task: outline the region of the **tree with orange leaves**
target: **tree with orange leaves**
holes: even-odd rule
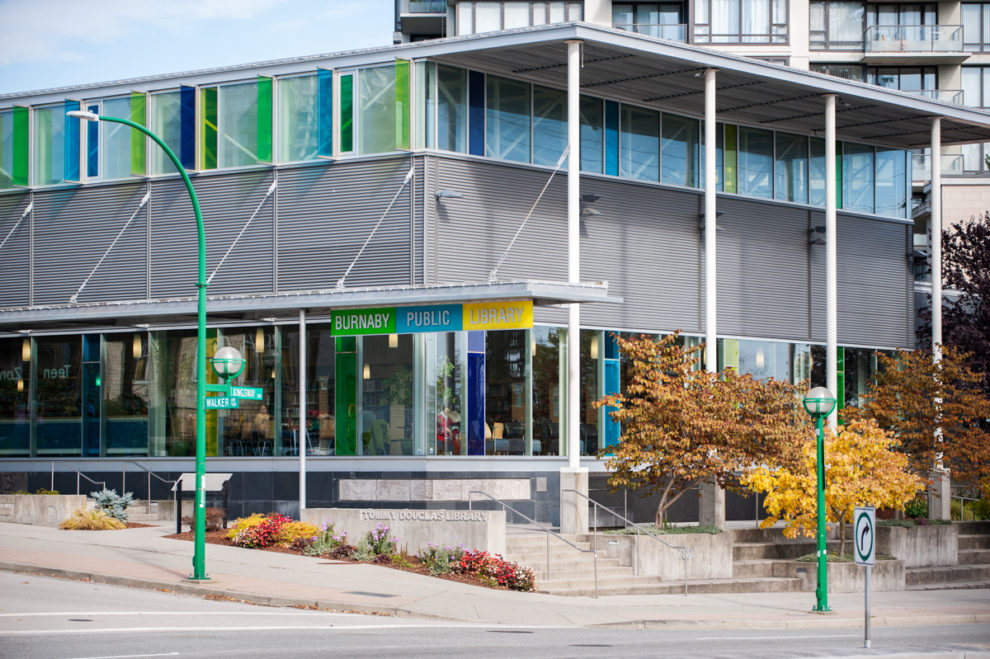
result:
[[[662,524],[667,509],[696,485],[713,479],[722,487],[732,484],[734,473],[765,461],[787,462],[795,447],[814,436],[809,417],[801,410],[796,388],[788,383],[772,380],[758,380],[729,368],[714,374],[697,368],[705,346],[681,347],[677,333],[657,340],[649,336],[630,338],[616,337],[621,351],[632,361],[632,376],[623,393],[607,396],[595,403],[596,407],[607,406],[612,419],[622,425],[619,443],[600,452],[609,471],[609,487],[636,489],[660,493],[655,524]]]

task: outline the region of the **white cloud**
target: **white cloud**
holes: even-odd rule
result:
[[[88,3],[75,0],[3,0],[0,4],[0,66],[28,62],[53,62],[77,60],[86,55],[86,45],[100,44],[151,28],[172,31],[188,28],[191,22],[217,20],[241,20],[254,18],[284,4],[287,0],[100,0]]]

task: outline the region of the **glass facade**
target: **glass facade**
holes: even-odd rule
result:
[[[182,145],[182,104],[180,91],[154,94],[149,97],[149,110],[150,130],[161,138],[177,156],[181,153]],[[152,175],[171,174],[177,173],[173,163],[164,151],[156,146],[149,149],[151,171]]]
[[[278,101],[277,115],[279,119],[277,130],[278,162],[292,162],[314,160],[321,154],[320,143],[320,130],[321,126],[318,79],[316,75],[301,76],[281,78],[277,87]]]
[[[0,111],[0,190],[8,189],[13,187],[14,139],[14,115],[13,111]]]

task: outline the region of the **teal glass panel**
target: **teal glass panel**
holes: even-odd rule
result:
[[[317,111],[319,127],[318,136],[318,148],[317,152],[319,156],[329,157],[333,156],[333,71],[321,69],[318,72],[318,102]]]
[[[38,456],[78,456],[82,454],[82,375],[81,371],[82,342],[79,335],[68,337],[39,337],[34,340],[33,363],[35,382],[35,433]]]
[[[662,182],[670,184],[693,187],[697,187],[699,179],[698,169],[700,161],[699,152],[700,143],[699,124],[697,120],[664,113],[662,117]]]
[[[4,111],[0,113],[0,189],[8,189],[13,187],[14,151],[14,115],[13,111]]]
[[[804,136],[781,133],[776,133],[775,194],[775,199],[804,203],[808,202],[808,138]]]
[[[567,146],[566,99],[566,93],[562,91],[540,87],[533,87],[533,110],[534,114],[533,125],[533,164],[553,166],[557,163]]]
[[[824,207],[826,195],[825,184],[825,140],[818,138],[810,138],[809,177],[809,203],[815,206]]]
[[[363,69],[358,74],[357,151],[360,154],[381,153],[394,151],[396,147],[396,123],[395,66],[386,66]]]
[[[103,121],[99,124],[102,132],[100,149],[103,163],[103,173],[102,178],[106,180],[127,178],[131,176],[132,168],[132,133],[134,129],[124,124]],[[131,120],[131,101],[130,97],[103,100],[102,115]]]
[[[150,129],[157,135],[177,154],[181,154],[183,145],[181,93],[177,91],[154,94],[149,99],[150,117]],[[163,149],[155,145],[150,152],[151,175],[157,175],[178,173],[174,165]]]
[[[278,162],[296,162],[316,159],[320,154],[320,140],[322,133],[320,107],[321,82],[316,75],[279,78],[278,88]]]
[[[659,125],[659,112],[623,105],[621,109],[620,140],[620,176],[651,181],[658,181],[660,172],[659,161],[660,152]]]
[[[87,166],[87,176],[91,178],[95,178],[99,176],[99,148],[100,122],[87,122],[87,152],[86,156]],[[99,105],[88,105],[88,111],[99,115],[100,110]]]
[[[353,151],[354,119],[353,94],[354,90],[353,85],[353,75],[345,75],[340,77],[340,116],[341,126],[340,131],[341,147],[341,151],[347,153]]]
[[[9,338],[0,340],[0,456],[28,456],[30,452],[30,423],[31,357],[32,351],[30,338]]]
[[[905,152],[900,150],[876,148],[876,214],[903,218],[907,216],[907,197],[908,183]]]
[[[874,151],[872,146],[847,142],[843,143],[842,164],[842,177],[843,200],[842,207],[846,210],[870,213],[874,212]]]
[[[715,132],[716,136],[716,190],[722,191],[724,186],[723,159],[724,124],[717,123]],[[704,121],[699,121],[699,128],[700,132],[699,139],[700,143],[699,164],[699,187],[705,187],[705,159],[706,155],[705,146],[705,136],[706,134]]]
[[[486,85],[486,134],[485,153],[486,157],[522,162],[530,162],[530,132],[531,128],[530,115],[530,88],[528,84],[488,75]]]
[[[773,196],[773,135],[771,131],[742,127],[738,127],[738,190],[740,194],[769,198]]]
[[[605,174],[612,176],[619,176],[619,106],[618,102],[605,100]]]
[[[258,94],[256,82],[252,82],[218,87],[218,119],[217,130],[218,152],[218,167],[223,168],[257,165],[258,159]]]
[[[437,70],[437,149],[465,153],[468,147],[468,83],[466,70],[438,65]]]
[[[67,112],[80,110],[80,102],[68,100],[65,103],[65,147],[64,154],[65,160],[64,165],[65,177],[66,181],[80,181],[80,149],[81,145],[80,130],[80,124],[83,120],[68,116]]]
[[[267,76],[257,76],[257,94],[256,109],[257,113],[256,126],[257,162],[270,163],[274,162],[273,157],[273,111],[274,101],[273,96],[274,92],[272,78]]]
[[[580,121],[580,145],[581,171],[599,174],[603,173],[604,137],[604,107],[602,99],[585,96],[581,96],[579,105]]]
[[[103,403],[103,435],[105,439],[105,455],[110,456],[116,455],[139,456],[149,455],[149,402],[150,386],[147,377],[151,352],[149,336],[146,332],[104,335],[103,372],[100,385]]]
[[[34,147],[33,151],[35,155],[33,183],[37,185],[50,185],[60,183],[64,180],[64,107],[60,105],[55,107],[35,108],[33,113],[34,131]]]

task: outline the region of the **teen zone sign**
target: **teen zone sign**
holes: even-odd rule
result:
[[[533,324],[533,300],[477,303],[341,310],[332,312],[331,325],[331,335],[338,336],[486,330],[529,329]]]

